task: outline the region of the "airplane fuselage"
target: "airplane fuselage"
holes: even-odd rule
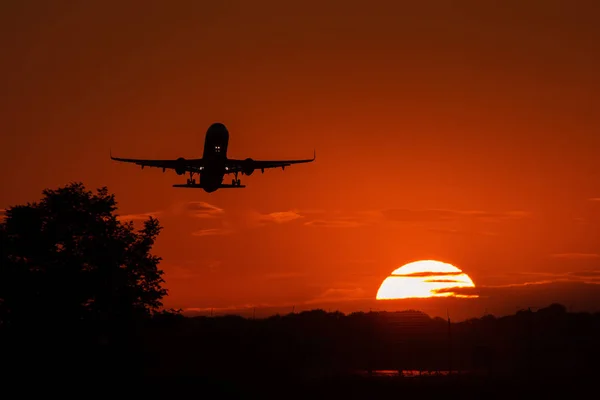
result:
[[[203,157],[206,161],[203,168],[200,172],[200,183],[203,189],[207,192],[214,192],[220,187],[223,182],[225,171],[225,162],[227,159],[227,152],[229,137],[229,133],[225,125],[221,123],[214,123],[207,130],[205,137],[203,153]]]

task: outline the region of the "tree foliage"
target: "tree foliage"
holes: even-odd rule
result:
[[[135,317],[150,315],[162,306],[161,300],[167,291],[161,287],[163,271],[158,268],[161,258],[150,253],[161,228],[157,219],[151,218],[145,221],[143,227],[136,231],[132,222],[120,222],[116,215],[117,205],[114,195],[109,193],[106,187],[97,189],[96,193],[86,190],[82,183],[73,183],[55,190],[45,189],[41,201],[11,207],[6,210],[4,221],[0,222],[0,324],[11,326],[34,321],[39,324],[44,321],[59,324],[83,323],[88,325],[112,321],[130,320]]]

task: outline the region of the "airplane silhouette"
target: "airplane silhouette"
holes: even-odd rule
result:
[[[239,173],[249,176],[259,168],[263,174],[265,169],[282,167],[282,171],[287,166],[294,164],[313,162],[316,158],[316,150],[312,159],[263,161],[250,158],[242,159],[227,159],[227,152],[229,137],[229,132],[223,123],[213,123],[208,129],[205,136],[203,156],[198,159],[186,159],[182,157],[172,160],[150,160],[121,158],[113,157],[111,149],[110,156],[112,160],[140,165],[143,170],[144,166],[162,168],[164,173],[167,169],[173,169],[179,175],[183,175],[188,171],[189,177],[186,184],[174,184],[173,187],[200,188],[209,193],[213,192],[221,188],[245,188],[238,177]],[[223,184],[224,175],[232,172],[235,176],[231,184]],[[199,177],[199,183],[193,178],[196,173]]]

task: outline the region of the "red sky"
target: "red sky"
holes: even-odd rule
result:
[[[338,308],[347,311],[407,306],[373,301],[379,285],[391,271],[410,261],[432,258],[455,264],[473,279],[483,298],[462,301],[458,307],[465,316],[516,311],[520,307],[547,305],[552,300],[580,309],[592,304],[600,273],[600,27],[600,6],[594,1],[539,1],[521,2],[419,2],[314,1],[144,2],[11,2],[0,5],[0,131],[2,135],[0,150],[0,208],[40,199],[42,190],[81,180],[90,189],[106,185],[116,195],[121,215],[156,214],[164,227],[156,246],[169,293],[164,305],[182,309],[238,308]],[[186,177],[112,162],[108,155],[143,158],[200,157],[206,128],[218,120],[230,130],[229,157],[264,159],[307,158],[317,149],[317,162],[241,178],[247,189],[208,193],[171,188]],[[453,299],[422,304],[440,315]],[[559,283],[507,288],[503,286],[546,281]]]

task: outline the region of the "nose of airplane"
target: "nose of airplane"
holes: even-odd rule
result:
[[[208,144],[209,146],[213,146],[218,143],[218,144],[223,145],[228,141],[229,137],[229,133],[227,129],[224,124],[220,123],[213,123],[208,129],[205,136],[205,144]]]
[[[219,133],[223,133],[227,132],[228,133],[226,126],[222,123],[218,122],[214,123],[208,128],[208,129],[207,133],[212,132]]]

